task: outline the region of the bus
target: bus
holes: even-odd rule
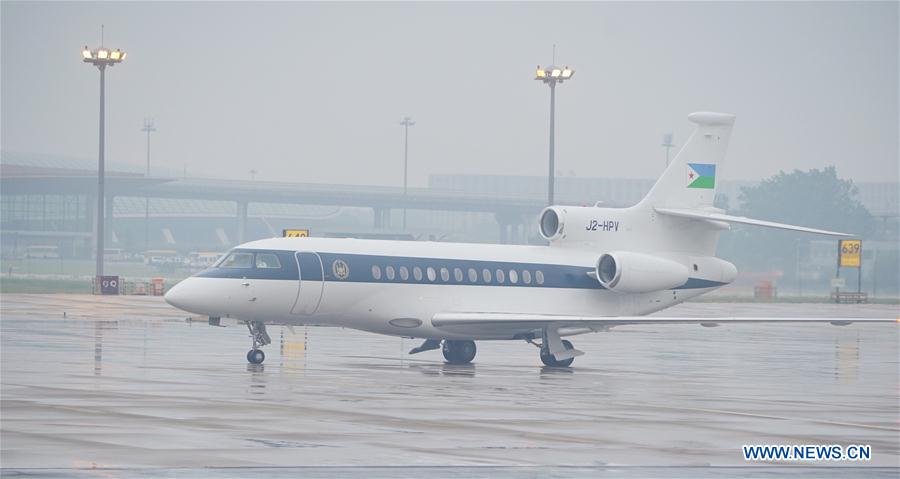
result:
[[[60,257],[57,246],[53,245],[34,245],[26,247],[26,259],[59,259]]]
[[[183,260],[178,256],[178,252],[175,250],[149,250],[144,252],[144,263],[153,266],[172,266],[178,263],[183,263]]]
[[[127,255],[122,249],[118,248],[104,248],[104,261],[124,261],[128,259]]]
[[[224,254],[220,252],[190,252],[188,258],[188,266],[192,269],[202,270],[210,267]]]

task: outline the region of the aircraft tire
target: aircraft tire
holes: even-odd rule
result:
[[[461,365],[470,363],[476,355],[477,349],[474,341],[468,340],[456,341],[445,340],[443,346],[442,351],[447,363]]]
[[[265,359],[265,354],[262,350],[254,349],[247,352],[247,360],[252,364],[261,364]]]
[[[569,367],[573,362],[575,358],[570,358],[561,361],[557,360],[554,356],[549,354],[545,354],[542,352],[540,356],[542,361],[546,366],[551,367]],[[562,340],[563,345],[565,346],[566,350],[573,349],[574,347],[570,341],[566,340]]]

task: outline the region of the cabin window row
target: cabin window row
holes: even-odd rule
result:
[[[388,265],[383,268],[378,265],[372,265],[371,273],[374,280],[379,281],[383,278],[389,281],[394,281],[398,278],[402,281],[409,281],[411,276],[415,281],[422,281],[425,277],[430,282],[436,282],[439,277],[441,282],[450,282],[452,277],[455,283],[466,283],[476,284],[480,282],[484,284],[503,284],[507,281],[511,284],[522,284],[529,285],[533,282],[538,285],[544,285],[544,273],[540,270],[532,271],[525,269],[521,270],[513,269],[506,270],[499,268],[494,269],[482,268],[480,272],[475,268],[471,267],[464,272],[462,268],[430,267],[423,268],[416,266],[410,269],[405,266],[396,267]]]

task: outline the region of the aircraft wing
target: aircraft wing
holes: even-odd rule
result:
[[[841,326],[853,323],[873,323],[900,322],[898,318],[860,318],[838,317],[831,318],[785,317],[676,317],[654,316],[576,316],[518,313],[478,312],[442,312],[434,315],[431,322],[434,327],[456,334],[491,335],[514,337],[527,334],[544,328],[604,331],[616,326],[641,325],[698,324],[709,327],[730,324],[755,323],[828,323]]]
[[[694,219],[752,225],[787,230],[843,237],[853,236],[845,233],[817,229],[749,218],[740,216],[734,216],[716,212],[692,209],[677,209],[655,208],[655,212],[666,215]]]

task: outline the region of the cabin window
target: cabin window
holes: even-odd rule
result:
[[[409,271],[407,267],[402,265],[399,269],[399,273],[401,280],[406,281],[409,279]]]
[[[522,273],[522,280],[524,284],[531,284],[531,274],[529,270],[523,270]]]
[[[544,283],[544,275],[542,271],[539,270],[535,272],[535,280],[538,285],[543,285]]]
[[[518,283],[518,274],[515,270],[511,269],[508,273],[509,281],[514,284]]]
[[[463,271],[459,268],[454,268],[454,278],[456,282],[462,282],[464,278]]]
[[[373,278],[376,280],[380,280],[382,276],[381,268],[377,265],[373,265],[371,270]]]
[[[434,268],[432,267],[427,267],[427,271],[426,269],[428,280],[431,281],[435,281],[436,277],[436,273]]]
[[[269,269],[280,269],[281,267],[280,261],[276,255],[272,253],[257,253],[255,262],[256,268]]]
[[[490,283],[492,275],[489,269],[486,268],[482,270],[483,280],[486,283]]]
[[[478,279],[478,275],[476,270],[473,268],[469,268],[468,271],[468,278],[470,282],[475,283],[476,283]]]
[[[396,275],[394,268],[391,266],[387,266],[385,269],[386,276],[388,280],[392,280],[391,281],[395,279],[395,273]]]
[[[498,283],[503,283],[505,279],[504,271],[501,269],[497,269],[496,272],[496,279]]]
[[[220,268],[253,268],[253,253],[247,252],[232,252],[219,265]]]
[[[449,271],[446,267],[442,267],[440,270],[441,279],[445,282],[449,281],[450,275],[449,276]]]
[[[423,273],[421,268],[417,266],[413,268],[413,274],[416,281],[421,281],[423,278]]]

